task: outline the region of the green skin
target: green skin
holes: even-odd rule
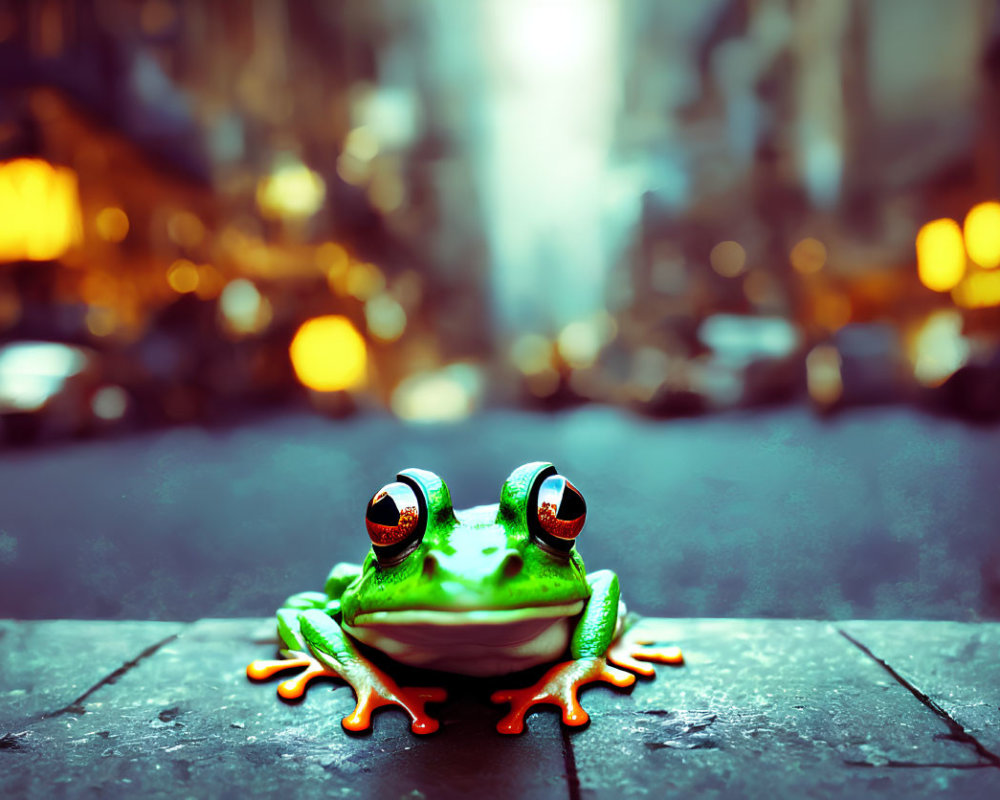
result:
[[[620,593],[618,577],[608,569],[587,574],[581,557],[574,547],[568,558],[556,556],[539,546],[529,534],[527,519],[528,494],[537,475],[552,465],[538,461],[518,468],[504,484],[499,505],[475,507],[455,514],[447,485],[433,473],[412,468],[399,474],[413,479],[424,489],[428,511],[427,527],[420,545],[399,563],[388,568],[379,565],[370,549],[362,565],[342,563],[335,566],[326,580],[324,593],[306,592],[290,596],[281,607],[285,610],[321,609],[351,626],[362,613],[411,609],[453,610],[526,608],[582,601],[586,603],[571,635],[570,656],[575,659],[604,655],[613,640],[618,616]],[[286,646],[297,650],[301,641],[297,615],[279,614],[279,628]],[[523,560],[523,567],[514,577],[505,577],[504,564],[514,552]],[[430,557],[438,564],[429,580],[425,575],[425,564]],[[342,647],[353,647],[352,639],[338,627]]]
[[[410,713],[414,732],[431,732],[438,724],[424,715],[423,704],[444,698],[441,690],[404,690],[368,661],[345,628],[357,630],[376,612],[429,611],[432,620],[456,615],[435,616],[435,612],[456,612],[464,626],[464,612],[514,614],[521,620],[553,619],[553,606],[583,604],[582,610],[564,618],[570,622],[569,659],[554,666],[525,697],[515,698],[516,692],[497,692],[493,701],[511,703],[512,710],[497,729],[508,734],[522,731],[524,713],[537,703],[553,703],[562,707],[566,724],[580,725],[588,720],[575,695],[581,685],[598,679],[623,687],[634,681],[634,676],[607,666],[606,656],[624,626],[619,626],[620,591],[617,575],[607,570],[587,574],[577,550],[559,554],[539,544],[528,531],[529,495],[537,481],[555,472],[551,464],[536,461],[518,468],[503,485],[499,504],[455,512],[447,486],[435,474],[410,468],[399,475],[421,487],[426,503],[426,528],[420,544],[393,565],[380,564],[371,550],[361,566],[341,562],[332,569],[323,592],[305,592],[291,596],[277,613],[279,634],[285,646],[284,657],[312,659],[311,671],[347,679],[358,694],[358,709],[343,724],[352,731],[367,728],[369,710],[392,702]],[[286,697],[299,696],[308,676],[303,676],[297,692],[281,693]],[[653,673],[642,668],[614,661],[646,676]],[[456,620],[450,619],[448,633],[454,635]]]

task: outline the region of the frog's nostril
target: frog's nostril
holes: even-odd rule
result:
[[[502,574],[504,578],[512,578],[520,573],[524,565],[524,561],[520,554],[516,552],[511,552],[504,558],[502,566]]]
[[[436,558],[433,554],[428,554],[423,561],[422,572],[423,576],[428,579],[433,577],[438,566],[438,562]]]

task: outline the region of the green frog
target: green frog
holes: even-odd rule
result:
[[[680,665],[684,659],[678,648],[650,649],[651,641],[629,637],[636,617],[625,612],[616,575],[607,569],[587,574],[575,544],[586,520],[586,504],[580,491],[549,463],[535,462],[518,467],[505,481],[497,504],[454,510],[447,485],[431,472],[409,468],[373,495],[366,509],[366,528],[372,544],[362,565],[339,563],[331,570],[323,591],[291,595],[277,612],[278,634],[284,645],[281,661],[255,661],[246,668],[249,678],[260,680],[294,667],[301,672],[278,685],[278,694],[287,700],[302,697],[310,681],[321,676],[337,677],[351,685],[357,696],[356,709],[341,722],[350,732],[368,730],[374,709],[392,704],[408,713],[413,733],[424,734],[437,730],[439,723],[426,712],[426,704],[446,699],[441,687],[401,687],[386,670],[374,665],[360,644],[378,650],[394,661],[421,668],[487,678],[551,664],[530,688],[496,690],[491,701],[510,706],[496,730],[507,735],[523,732],[525,714],[539,703],[559,706],[564,724],[578,727],[589,720],[577,697],[580,687],[598,681],[622,688],[655,674],[650,662]]]

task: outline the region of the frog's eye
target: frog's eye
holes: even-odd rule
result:
[[[393,547],[405,543],[417,530],[420,520],[420,506],[414,489],[406,483],[396,482],[387,485],[374,494],[366,509],[366,527],[372,543],[377,547]]]
[[[586,518],[586,504],[582,495],[571,482],[561,475],[554,474],[545,478],[539,487],[537,495],[536,510],[538,524],[541,530],[553,539],[545,539],[551,544],[559,545],[563,549],[569,549],[583,528]]]

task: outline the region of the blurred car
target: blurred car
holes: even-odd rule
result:
[[[100,356],[90,349],[56,342],[20,341],[0,345],[0,424],[4,440],[10,443],[25,443],[41,438],[54,438],[85,435],[104,425],[113,424],[124,416],[128,403],[127,395],[120,387],[103,385]]]

